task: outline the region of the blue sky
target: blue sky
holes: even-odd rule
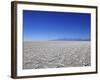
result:
[[[69,39],[90,39],[90,34],[91,15],[87,13],[77,13],[63,12],[59,12],[43,11],[35,11],[27,10],[23,10],[23,31],[24,41],[44,41],[49,40],[60,39],[64,38]]]

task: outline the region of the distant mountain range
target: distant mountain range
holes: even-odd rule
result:
[[[90,39],[72,39],[62,38],[60,39],[54,39],[49,41],[90,41]]]

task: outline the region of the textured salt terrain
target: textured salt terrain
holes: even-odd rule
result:
[[[23,69],[34,69],[49,68],[53,68],[68,67],[75,67],[90,66],[91,64],[90,43],[89,41],[48,41],[44,42],[42,41],[40,42],[24,42],[23,63]]]

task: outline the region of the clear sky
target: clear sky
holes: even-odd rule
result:
[[[90,39],[90,34],[91,15],[87,13],[77,13],[63,12],[59,12],[43,11],[35,11],[27,10],[23,10],[23,31],[24,41],[44,41],[49,40],[60,39],[64,38],[69,39]]]

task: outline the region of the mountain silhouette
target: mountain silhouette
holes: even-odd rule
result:
[[[54,39],[49,41],[90,41],[90,39],[80,39],[82,38],[72,39],[73,38],[69,39],[65,38],[62,38],[58,39]]]

